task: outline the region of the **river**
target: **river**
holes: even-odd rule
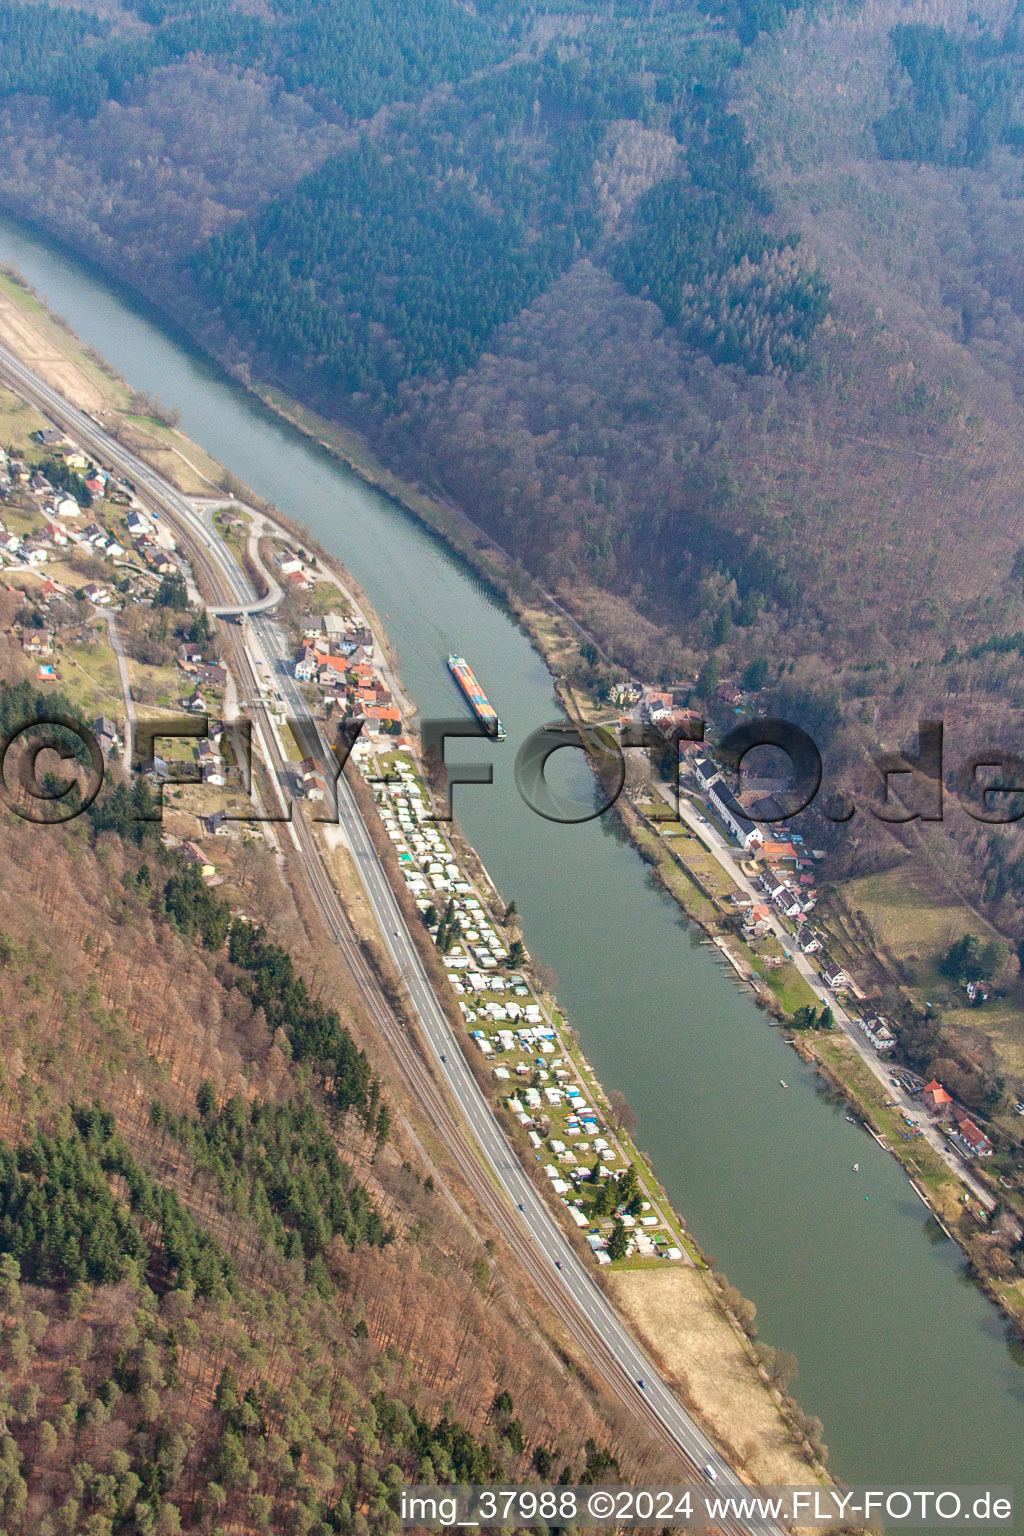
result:
[[[897,1163],[846,1118],[752,1002],[723,973],[608,818],[559,827],[530,812],[516,792],[511,768],[521,739],[557,713],[550,675],[539,656],[483,585],[412,520],[173,339],[145,309],[104,284],[73,259],[12,226],[0,222],[0,261],[19,270],[57,312],[136,386],[180,410],[184,429],[214,456],[313,533],[354,572],[387,625],[406,685],[425,716],[463,713],[443,664],[450,650],[466,655],[509,730],[504,744],[454,746],[450,760],[493,760],[494,786],[455,789],[459,820],[503,892],[519,902],[529,948],[558,973],[558,994],[605,1086],[623,1088],[640,1117],[639,1139],[681,1213],[718,1267],[756,1303],[762,1338],[796,1352],[801,1370],[794,1389],[805,1409],[823,1419],[836,1473],[847,1482],[936,1486],[953,1483],[1011,1483],[1024,1463],[1024,1369],[1013,1360],[1003,1319],[966,1277],[962,1255],[928,1216]],[[559,777],[580,790],[584,777],[570,766]]]

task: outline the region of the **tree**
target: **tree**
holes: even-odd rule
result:
[[[817,1026],[823,1030],[831,1030],[834,1026],[834,1014],[831,1006],[825,1005],[821,1010]]]
[[[153,602],[155,607],[167,608],[176,612],[185,612],[188,608],[188,595],[184,576],[179,572],[165,574],[154,595]]]
[[[5,1253],[0,1258],[0,1306],[8,1310],[16,1309],[20,1301],[20,1289],[21,1269],[17,1260],[11,1253]]]
[[[770,663],[766,657],[761,656],[754,659],[744,669],[741,679],[742,687],[751,692],[758,692],[765,686],[770,670]]]
[[[624,1258],[627,1252],[629,1241],[627,1229],[620,1218],[616,1218],[608,1242],[607,1251],[610,1259],[614,1261]]]
[[[506,963],[507,969],[518,970],[526,963],[527,955],[524,943],[521,939],[516,938],[510,944]]]
[[[991,980],[1002,970],[1009,956],[1009,947],[1003,940],[991,940],[983,942],[974,934],[965,934],[950,946],[940,964],[941,973],[957,982],[967,983]]]
[[[797,1359],[792,1352],[763,1344],[756,1344],[754,1348],[759,1363],[765,1371],[771,1383],[784,1392],[798,1373]]]
[[[611,1089],[608,1094],[608,1102],[612,1117],[617,1130],[632,1137],[638,1128],[638,1117],[624,1092],[617,1089]]]
[[[717,688],[721,680],[721,675],[719,666],[716,656],[711,653],[700,672],[696,685],[697,694],[703,698],[709,697]]]

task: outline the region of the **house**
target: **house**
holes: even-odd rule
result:
[[[327,791],[326,780],[321,772],[313,772],[303,777],[302,787],[305,798],[310,801],[324,801]]]
[[[925,1086],[922,1096],[923,1102],[929,1113],[943,1120],[948,1119],[952,1112],[953,1100],[938,1080],[934,1079]]]
[[[311,647],[305,647],[294,664],[294,675],[297,680],[307,682],[316,679],[319,664],[316,651]]]
[[[29,481],[29,488],[33,495],[41,496],[52,494],[53,490],[52,484],[44,475],[37,471],[31,477]]]
[[[11,532],[4,532],[0,537],[0,549],[10,554],[14,554],[19,548],[21,544],[21,540],[19,536]]]
[[[709,801],[742,848],[747,849],[764,841],[763,834],[760,828],[746,817],[736,798],[723,782],[721,780],[710,789]]]
[[[634,683],[624,680],[612,685],[609,694],[610,700],[620,706],[626,706],[636,703],[642,695],[642,690]]]
[[[39,429],[34,435],[35,440],[45,447],[57,448],[72,446],[71,441],[61,430],[54,428]]]
[[[803,923],[797,931],[797,941],[801,950],[805,954],[811,954],[821,949],[821,942],[809,925]]]
[[[847,974],[841,966],[826,959],[822,973],[823,979],[828,987],[834,991],[849,984],[849,979]]]
[[[182,845],[182,851],[187,860],[198,865],[202,876],[207,877],[215,874],[215,866],[208,862],[205,855],[195,842],[185,841]]]
[[[313,653],[321,669],[336,674],[340,677],[344,676],[348,669],[349,664],[346,658],[318,650]]]
[[[196,713],[207,713],[208,708],[207,701],[198,689],[184,702],[184,707],[191,712]]]
[[[379,705],[367,708],[365,714],[371,728],[385,733],[394,734],[400,729],[401,719],[399,710],[396,706]]]
[[[876,1050],[881,1053],[890,1051],[896,1047],[896,1037],[889,1028],[885,1020],[880,1018],[874,1018],[866,1021],[861,1021],[861,1027]]]
[[[742,697],[741,689],[730,683],[723,683],[716,689],[715,698],[721,702],[728,704],[734,705],[739,702]]]
[[[104,605],[110,603],[110,594],[108,589],[95,583],[88,583],[82,590],[84,598],[97,605]]]
[[[228,674],[226,668],[218,664],[208,663],[203,663],[195,669],[196,680],[210,687],[224,688],[227,682]]]
[[[771,921],[769,909],[762,905],[753,905],[744,917],[743,926],[745,932],[758,937],[763,936],[771,931]]]
[[[55,515],[62,517],[76,517],[80,515],[81,509],[77,501],[72,496],[64,496],[57,499],[54,508]]]
[[[767,841],[761,851],[763,857],[770,863],[777,863],[785,861],[795,861],[797,857],[796,849],[789,841]]]
[[[201,778],[203,783],[221,787],[226,784],[226,779],[223,762],[217,754],[214,759],[200,759]]]
[[[108,718],[100,716],[96,719],[93,726],[93,731],[99,744],[102,754],[106,758],[112,749],[118,745],[118,739],[115,723]]]
[[[44,527],[44,536],[54,544],[61,547],[66,547],[69,541],[66,533],[58,524],[51,522]]]
[[[692,764],[693,772],[701,789],[706,792],[720,779],[718,767],[707,758],[697,758]]]
[[[951,1135],[958,1141],[973,1155],[983,1157],[991,1156],[994,1150],[991,1142],[964,1111],[954,1106],[953,1116],[956,1123]]]
[[[794,919],[802,913],[803,907],[799,898],[787,885],[780,884],[772,894],[772,901],[776,908],[787,918]]]
[[[63,454],[63,461],[68,468],[77,471],[87,469],[89,464],[88,457],[77,448],[73,447],[66,450]]]
[[[341,615],[331,612],[323,616],[322,621],[323,632],[330,642],[344,638],[347,633],[347,622]]]
[[[151,532],[151,524],[138,511],[133,509],[127,514],[126,523],[129,533],[135,536],[140,536]]]
[[[106,487],[106,477],[99,474],[94,474],[84,481],[86,488],[90,495],[95,499],[102,499],[105,493]]]

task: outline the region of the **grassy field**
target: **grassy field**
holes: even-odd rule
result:
[[[671,855],[664,845],[661,836],[639,823],[635,823],[634,840],[639,848],[649,855],[662,881],[686,912],[702,924],[712,924],[718,915],[715,905],[700,889],[696,883]]]
[[[124,706],[116,656],[104,639],[93,645],[64,646],[57,667],[60,688],[85,712],[124,715]]]
[[[109,408],[121,410],[129,404],[129,392],[113,370],[94,352],[83,344],[59,318],[49,313],[36,296],[5,272],[0,270],[0,335],[45,377],[86,409]]]
[[[688,1398],[699,1402],[704,1417],[714,1435],[740,1459],[753,1447],[746,1470],[756,1480],[765,1484],[810,1484],[819,1479],[796,1450],[781,1414],[758,1375],[745,1342],[724,1317],[701,1272],[686,1266],[618,1270],[605,1276],[605,1282],[616,1305],[630,1321],[657,1364]]]
[[[792,1014],[800,1008],[808,1005],[817,1006],[819,1001],[806,980],[792,964],[788,962],[779,967],[768,968],[758,964],[759,957],[753,956],[753,964],[763,977],[768,987],[786,1012]]]
[[[998,990],[1006,995],[996,996],[979,1008],[967,1007],[965,995],[940,974],[939,963],[951,944],[968,932],[985,939],[1000,937],[994,928],[941,886],[908,869],[899,868],[850,882],[843,888],[842,899],[853,920],[872,935],[878,950],[919,1003],[930,1002],[941,1005],[946,1023],[970,1038],[965,1043],[987,1056],[994,1053],[1002,1070],[1024,1077],[1024,979],[1015,974],[1012,960]]]
[[[40,445],[31,442],[30,435],[45,426],[43,418],[30,406],[21,401],[17,396],[7,389],[0,387],[0,444],[6,448],[13,446],[19,450],[19,455],[33,462],[42,452]]]
[[[908,867],[898,867],[880,874],[848,882],[843,891],[844,903],[852,914],[863,914],[880,947],[899,964],[909,985],[916,988],[947,987],[938,970],[938,962],[951,944],[968,932],[987,938],[999,936],[983,918],[965,908],[951,892]]]
[[[179,713],[180,709],[179,699],[188,697],[193,691],[192,683],[172,665],[158,666],[147,664],[130,657],[128,661],[128,670],[134,697],[140,705],[149,705]],[[203,695],[210,702],[212,710],[216,708],[210,690],[203,688]]]
[[[217,510],[213,515],[213,521],[222,538],[234,555],[239,564],[243,564],[248,542],[249,531],[251,527],[251,519],[240,507],[234,505]],[[241,520],[242,527],[235,526]]]

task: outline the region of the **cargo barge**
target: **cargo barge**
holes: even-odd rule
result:
[[[447,657],[448,668],[480,724],[487,734],[498,740],[503,740],[507,733],[497,713],[485,695],[471,668],[461,656],[453,654]]]

